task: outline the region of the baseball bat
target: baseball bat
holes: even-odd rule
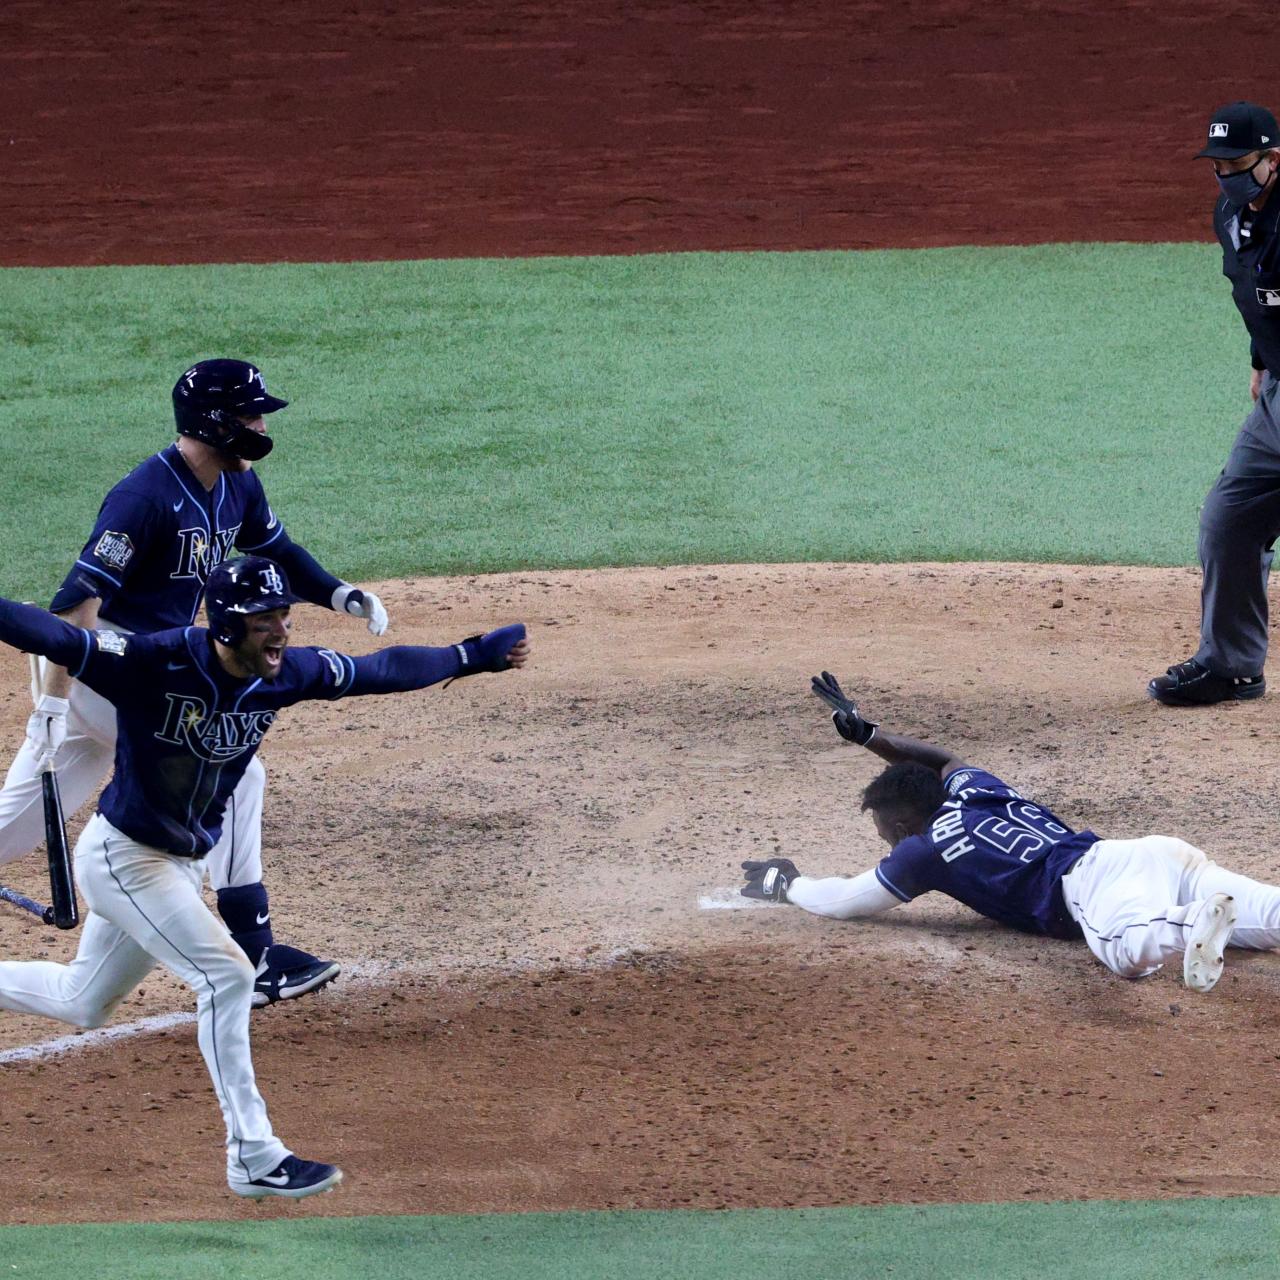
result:
[[[46,837],[46,850],[52,901],[50,910],[42,917],[48,922],[51,914],[53,925],[62,930],[74,929],[80,922],[67,843],[66,826],[54,764],[51,758],[41,767],[41,780]],[[38,655],[28,654],[33,692],[37,700],[43,692]]]
[[[50,762],[41,775],[46,833],[46,848],[51,890],[53,922],[57,928],[64,930],[75,928],[80,922],[71,869],[64,818],[56,774]]]
[[[25,910],[38,917],[46,924],[54,924],[54,919],[53,909],[37,902],[30,898],[6,886],[0,885],[0,900]]]

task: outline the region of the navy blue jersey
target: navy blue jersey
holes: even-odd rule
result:
[[[243,552],[272,555],[277,546],[290,545],[283,526],[269,507],[259,477],[251,470],[221,474],[213,489],[207,492],[189,469],[176,445],[171,445],[135,468],[106,495],[92,532],[70,576],[51,606],[57,612],[92,594],[101,597],[100,617],[130,632],[152,632],[191,624],[196,619],[208,574],[236,548]]]
[[[905,902],[930,891],[940,891],[992,919],[1026,932],[1075,939],[1083,935],[1066,910],[1060,880],[1099,838],[1091,832],[1076,833],[1047,809],[1022,797],[1019,793],[986,771],[967,767],[953,771],[944,781],[948,798],[934,816],[924,834],[907,838],[896,845],[875,869],[879,882]]]
[[[36,608],[0,598],[0,641],[49,657],[115,705],[118,727],[114,772],[97,808],[114,826],[141,844],[182,856],[203,857],[220,838],[225,805],[279,711],[299,701],[419,689],[478,668],[487,639],[506,652],[525,634],[521,624],[449,647],[397,646],[355,658],[322,648],[286,648],[280,673],[272,680],[235,678],[220,665],[208,629],[187,626],[144,636],[80,629]]]
[[[234,678],[221,667],[205,628],[189,627],[142,636],[121,636],[109,631],[84,632],[84,662],[69,667],[70,673],[116,705],[117,741],[114,775],[100,798],[98,809],[114,826],[141,844],[186,856],[203,857],[220,838],[224,807],[280,709],[306,699],[341,697],[353,681],[353,659],[316,648],[286,649],[280,676],[271,680]]]

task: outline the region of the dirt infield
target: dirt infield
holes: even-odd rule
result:
[[[10,0],[0,17],[0,120],[4,120],[1,265],[360,259],[732,249],[847,248],[1101,240],[1206,240],[1214,190],[1204,165],[1188,163],[1213,106],[1242,96],[1266,100],[1275,88],[1264,63],[1243,53],[1270,47],[1273,22],[1263,6],[1178,0],[974,4],[964,0],[811,0],[767,5],[673,0],[478,0],[465,4],[355,6],[339,0],[254,9],[250,21],[214,1]]]
[[[350,1183],[312,1211],[337,1214],[609,1206],[733,1206],[1273,1192],[1280,957],[1234,957],[1217,992],[1195,999],[1169,974],[1131,985],[1097,967],[1082,946],[1017,937],[939,899],[871,925],[835,925],[786,908],[702,909],[747,854],[782,852],[813,871],[858,871],[880,853],[853,799],[877,762],[836,740],[805,680],[828,665],[895,726],[946,741],[1101,834],[1180,833],[1241,870],[1280,878],[1273,808],[1280,772],[1274,699],[1206,713],[1169,713],[1142,697],[1147,676],[1194,649],[1197,577],[1189,572],[953,566],[764,566],[388,582],[396,641],[446,641],[515,615],[531,621],[538,651],[531,671],[417,695],[289,712],[268,741],[267,857],[277,935],[342,959],[349,972],[333,991],[255,1018],[255,1058],[277,1128],[305,1154],[341,1161]],[[1261,7],[1182,0],[977,5],[940,0],[736,4],[539,2],[363,6],[316,0],[234,21],[210,1],[11,0],[0,16],[0,117],[5,121],[0,266],[296,260],[1208,238],[1212,183],[1187,160],[1213,105],[1274,90],[1242,55],[1270,47],[1272,20]],[[234,1202],[222,1184],[218,1110],[189,1025],[0,1069],[0,1222],[250,1216],[290,1211]],[[0,955],[63,958],[75,944],[0,909]],[[16,745],[27,710],[22,660],[0,652],[0,739]],[[127,1003],[120,1020],[191,1007],[186,992],[159,975]],[[367,637],[327,615],[305,615],[300,638],[350,646]],[[0,1052],[59,1034],[51,1024],[1,1015]],[[9,878],[42,893],[34,863]]]
[[[1280,958],[1234,955],[1217,991],[1194,998],[1172,974],[1128,984],[1098,967],[1082,945],[1031,939],[992,926],[944,899],[913,904],[872,925],[828,923],[789,908],[699,909],[699,899],[734,885],[741,856],[779,850],[814,872],[856,872],[881,853],[855,797],[879,763],[835,737],[806,677],[828,665],[894,726],[945,741],[1102,835],[1175,832],[1259,877],[1280,877],[1272,813],[1280,766],[1271,700],[1203,713],[1172,713],[1143,698],[1146,675],[1188,649],[1198,581],[1191,571],[951,566],[763,566],[534,574],[385,584],[397,641],[444,641],[514,616],[531,622],[537,653],[529,671],[393,698],[297,708],[268,737],[267,862],[279,935],[341,957],[357,974],[316,998],[255,1016],[255,1056],[278,1129],[305,1153],[342,1161],[350,1184],[318,1206],[326,1214],[675,1204],[700,1206],[1166,1195],[1272,1191]],[[218,1111],[188,1025],[38,1063],[0,1066],[0,1177],[7,1187],[3,1222],[261,1214],[223,1193]],[[2,913],[0,953],[64,955],[73,941]],[[0,734],[15,742],[25,715],[21,661],[0,659]],[[191,1007],[185,992],[157,977],[120,1017]],[[298,637],[359,647],[365,633],[307,609]],[[0,1050],[59,1034],[56,1025],[3,1015]],[[38,890],[42,873],[29,865],[18,886]],[[65,1123],[75,1131],[76,1161],[66,1161]]]

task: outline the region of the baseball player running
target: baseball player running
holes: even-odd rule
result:
[[[1084,940],[1097,958],[1113,972],[1132,979],[1149,975],[1170,961],[1181,959],[1184,983],[1193,991],[1209,992],[1221,977],[1225,945],[1258,949],[1280,948],[1280,889],[1225,870],[1187,842],[1160,834],[1126,840],[1104,840],[1090,831],[1075,832],[1057,816],[982,769],[967,764],[945,749],[888,732],[862,716],[831,674],[813,678],[813,691],[831,707],[834,725],[842,737],[866,748],[890,764],[863,791],[862,810],[870,810],[877,833],[892,849],[877,867],[853,878],[804,876],[788,858],[744,862],[746,896],[794,904],[816,914],[842,919],[874,917],[930,891],[940,891],[988,917],[1028,933]]]
[[[242,360],[217,359],[198,362],[181,376],[172,393],[178,440],[140,465],[107,493],[91,536],[50,606],[73,625],[130,634],[149,634],[195,622],[207,576],[235,547],[248,552],[268,551],[286,570],[300,599],[366,619],[370,632],[380,636],[387,628],[387,612],[376,596],[339,581],[290,538],[269,504],[252,465],[273,449],[264,419],[288,403],[268,393],[259,370]],[[0,798],[0,866],[29,853],[44,839],[39,769],[52,757],[68,813],[90,800],[109,771],[115,750],[117,714],[107,700],[57,667],[44,663],[25,742],[9,770]],[[274,941],[261,861],[261,818],[266,772],[253,756],[229,802],[229,822],[207,861],[220,915],[257,970],[252,1003],[258,1007],[314,991],[339,975],[339,965]]]
[[[524,666],[531,650],[521,623],[445,647],[392,647],[358,659],[321,648],[289,648],[291,588],[281,567],[264,557],[224,561],[209,574],[206,596],[209,629],[186,626],[141,636],[76,627],[38,609],[0,598],[0,641],[48,657],[117,708],[115,771],[74,851],[77,881],[90,910],[72,963],[0,962],[0,1009],[43,1015],[84,1027],[98,1026],[158,962],[197,992],[198,1038],[226,1123],[227,1177],[231,1189],[240,1196],[298,1198],[329,1189],[343,1178],[339,1168],[294,1156],[272,1132],[250,1058],[249,1017],[256,971],[227,928],[206,909],[200,894],[204,861],[221,837],[225,812],[265,733],[282,709],[301,701],[420,689],[451,678]]]

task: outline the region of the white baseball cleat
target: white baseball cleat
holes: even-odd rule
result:
[[[1224,950],[1237,920],[1238,910],[1231,895],[1218,892],[1205,901],[1190,931],[1184,956],[1183,982],[1191,991],[1208,992],[1218,983],[1224,969]]]

